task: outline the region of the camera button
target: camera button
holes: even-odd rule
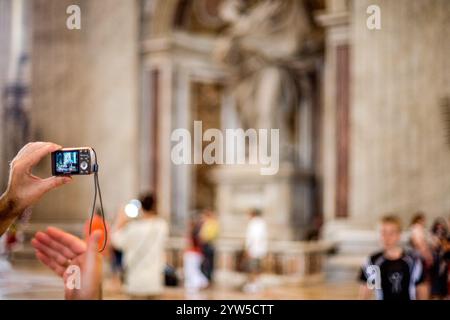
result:
[[[88,163],[86,161],[82,161],[84,162],[81,162],[80,167],[82,170],[86,170],[88,167]]]

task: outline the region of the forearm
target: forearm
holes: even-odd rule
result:
[[[359,290],[359,300],[368,300],[372,298],[372,290],[369,289],[366,284],[361,284]]]
[[[6,193],[1,196],[0,197],[0,236],[4,234],[9,227],[20,213],[20,209],[11,198],[8,197]]]
[[[102,282],[100,282],[99,295],[98,293],[97,299],[94,300],[103,300],[103,286]]]
[[[129,220],[123,211],[120,211],[118,214],[117,218],[113,227],[113,232],[116,231],[120,230],[127,224]]]
[[[416,299],[419,300],[427,300],[429,297],[429,287],[427,284],[423,283],[416,287]]]
[[[115,225],[114,231],[115,230],[117,231],[123,229],[126,225],[128,222],[128,220],[123,220],[121,221]]]

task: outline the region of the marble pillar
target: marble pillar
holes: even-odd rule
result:
[[[38,0],[33,2],[33,43],[32,62],[33,103],[31,115],[34,140],[53,141],[66,147],[91,146],[96,149],[99,159],[99,174],[105,208],[108,217],[112,218],[122,204],[135,197],[138,191],[138,80],[138,69],[139,57],[137,52],[138,22],[138,9],[135,1],[121,1],[114,0],[100,1]],[[93,177],[76,177],[72,183],[47,195],[34,209],[32,221],[36,223],[57,223],[78,224],[88,219],[93,198]],[[81,10],[81,30],[67,30],[66,25],[66,7],[73,4],[79,5]],[[50,174],[50,161],[43,161],[36,173],[44,176]]]
[[[329,1],[325,12],[316,17],[326,30],[325,86],[322,153],[323,157],[325,234],[331,238],[342,237],[355,242],[375,241],[374,228],[381,215],[391,212],[398,214],[406,225],[417,210],[422,210],[427,214],[429,224],[434,217],[448,216],[450,209],[450,199],[447,194],[450,187],[450,172],[447,167],[450,160],[450,149],[446,143],[441,101],[449,95],[450,85],[448,55],[450,51],[449,43],[446,38],[450,28],[450,3],[444,0],[422,1],[397,1],[381,0],[374,3],[381,8],[381,30],[369,30],[366,25],[368,7],[374,1]],[[339,69],[338,50],[341,45],[349,46],[349,70],[348,153],[347,210],[342,216],[337,209],[340,182],[338,156],[342,151],[337,140],[339,121],[339,96],[342,92],[342,85],[337,81]]]

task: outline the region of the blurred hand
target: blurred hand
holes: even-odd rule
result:
[[[36,203],[47,192],[55,188],[71,181],[72,177],[50,177],[46,179],[42,179],[33,175],[31,171],[33,167],[41,161],[44,157],[61,148],[61,146],[47,142],[32,142],[23,147],[12,161],[11,166],[8,187],[5,194],[19,207],[23,209]]]
[[[57,274],[63,278],[65,286],[65,298],[69,300],[86,300],[101,299],[102,265],[102,257],[98,250],[98,242],[101,236],[101,231],[95,231],[90,237],[88,243],[76,237],[57,228],[50,227],[44,232],[37,232],[31,243],[36,251],[36,257]],[[79,289],[70,287],[67,282],[69,276],[72,276],[67,272],[68,266],[78,266],[81,272],[81,281]]]
[[[125,226],[130,220],[130,219],[127,215],[124,208],[121,208],[118,213],[114,224],[114,228],[115,230],[119,230]]]
[[[7,189],[4,194],[0,197],[0,235],[5,231],[14,220],[18,216],[28,207],[33,205],[41,199],[44,194],[55,188],[71,181],[72,177],[52,177],[44,179],[37,177],[32,174],[32,168],[42,160],[47,155],[61,148],[61,146],[47,142],[32,142],[23,147],[12,161],[10,167],[10,174]]]

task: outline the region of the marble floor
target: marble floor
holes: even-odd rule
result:
[[[212,288],[194,294],[188,293],[182,288],[167,288],[160,299],[235,299],[239,300],[252,299],[356,299],[358,290],[356,281],[342,280],[324,281],[316,284],[300,285],[292,285],[280,284],[272,277],[272,281],[267,281],[268,285],[260,293],[252,294],[243,293],[237,286],[230,285],[226,286],[216,285]],[[0,270],[0,299],[63,299],[62,281],[56,276],[37,262],[22,263],[13,265],[9,268],[4,265]],[[118,282],[106,277],[104,284],[104,299],[127,299],[126,295],[122,294]]]

